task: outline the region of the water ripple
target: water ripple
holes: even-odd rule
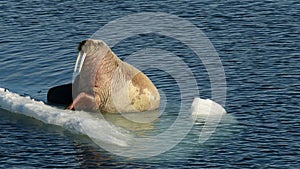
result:
[[[0,110],[1,117],[0,124],[0,167],[7,168],[15,167],[88,168],[101,168],[105,167],[116,168],[210,168],[297,168],[299,164],[300,150],[299,142],[300,79],[300,50],[299,45],[300,41],[299,2],[295,0],[287,1],[239,1],[233,0],[222,2],[207,0],[199,2],[167,1],[143,2],[115,1],[99,2],[92,1],[76,2],[71,0],[62,2],[50,1],[22,1],[0,2],[0,32],[1,45],[0,56],[0,87],[6,87],[20,94],[29,95],[37,99],[45,101],[47,91],[50,87],[71,81],[72,71],[77,54],[76,48],[78,43],[87,38],[109,21],[137,12],[165,12],[177,15],[190,21],[204,31],[214,45],[219,54],[225,70],[227,85],[227,93],[226,110],[237,119],[237,123],[228,123],[220,129],[210,141],[199,145],[197,141],[202,125],[196,125],[184,141],[170,151],[157,157],[142,160],[126,159],[115,156],[95,146],[89,139],[69,133],[61,128],[40,123],[35,120]],[[114,51],[124,59],[128,55],[145,47],[161,47],[175,53],[191,66],[192,71],[197,76],[201,95],[210,98],[210,83],[205,68],[199,60],[193,60],[195,55],[181,43],[168,37],[155,36],[150,34],[130,38],[115,47]],[[165,91],[170,98],[176,100],[178,95],[178,88],[172,78],[165,74],[156,70],[148,70],[149,75],[161,89]],[[169,117],[165,124],[160,123],[156,126],[164,129],[172,124],[174,116],[172,108],[164,117]]]

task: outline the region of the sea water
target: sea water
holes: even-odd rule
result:
[[[11,111],[0,108],[0,166],[8,168],[39,168],[43,167],[58,168],[179,168],[297,168],[299,164],[299,141],[300,80],[299,66],[300,61],[299,2],[295,0],[287,1],[233,1],[224,2],[212,1],[159,1],[151,2],[145,1],[133,2],[129,1],[117,2],[109,1],[105,2],[87,1],[83,2],[67,1],[61,2],[51,1],[47,2],[37,1],[14,1],[0,2],[0,37],[1,41],[0,60],[0,87],[22,96],[9,102],[1,95],[2,100]],[[132,138],[145,138],[153,137],[168,130],[177,119],[181,101],[180,94],[182,90],[172,75],[178,71],[169,64],[171,75],[155,68],[143,70],[160,90],[168,101],[158,118],[150,123],[139,124],[118,115],[103,116],[86,114],[85,112],[73,112],[47,105],[46,95],[49,87],[72,82],[72,74],[76,60],[78,43],[88,38],[107,23],[125,16],[140,12],[161,12],[171,14],[187,20],[203,31],[214,46],[220,57],[226,77],[227,90],[225,109],[227,114],[222,116],[221,121],[206,142],[198,142],[206,120],[197,120],[179,143],[162,154],[146,158],[131,158],[109,151],[113,146],[126,147]],[[196,78],[199,96],[205,99],[212,99],[212,90],[208,72],[199,58],[190,48],[179,41],[166,36],[149,33],[130,37],[115,45],[112,50],[124,61],[133,53],[145,48],[156,48],[170,51],[185,63]],[[96,131],[100,132],[90,133],[85,131]],[[93,134],[97,139],[88,136]],[[185,132],[179,129],[177,133]],[[169,63],[164,61],[162,66]],[[15,111],[21,110],[22,114]],[[57,121],[52,119],[62,119]]]

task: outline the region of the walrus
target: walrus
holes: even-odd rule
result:
[[[68,107],[68,109],[75,110],[74,109],[94,112],[99,111],[102,113],[112,113],[135,112],[142,112],[150,110],[154,110],[158,108],[160,103],[160,96],[158,90],[150,79],[142,72],[133,66],[121,60],[109,47],[104,41],[89,39],[81,42],[78,46],[79,53],[77,59],[74,71],[76,75],[72,87],[73,102]]]

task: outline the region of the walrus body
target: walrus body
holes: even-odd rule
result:
[[[83,53],[83,60],[79,69],[79,74],[73,83],[73,103],[67,108],[71,109],[91,111],[97,111],[109,113],[136,112],[140,112],[157,109],[159,107],[160,97],[158,90],[149,78],[142,72],[131,65],[120,60],[104,42],[99,40],[87,40],[80,43],[78,48],[79,52],[78,61]]]

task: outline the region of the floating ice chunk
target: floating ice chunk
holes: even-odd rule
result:
[[[215,102],[209,99],[202,99],[198,97],[196,98],[195,98],[192,104],[191,108],[192,118],[195,120],[201,119],[205,119],[209,116],[221,116],[226,113],[225,109],[222,106]]]

